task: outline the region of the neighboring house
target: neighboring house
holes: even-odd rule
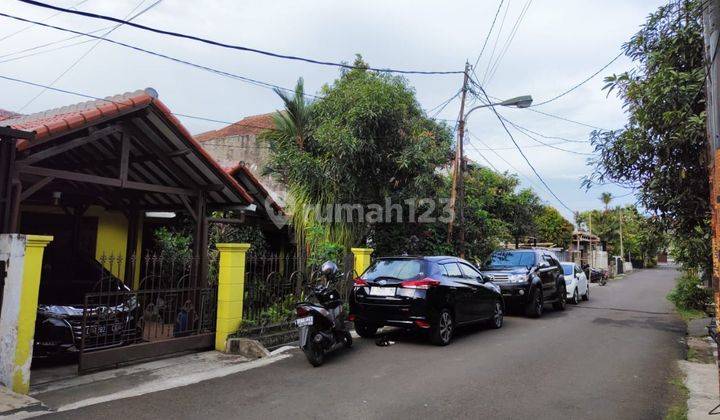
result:
[[[258,140],[258,136],[261,132],[273,128],[272,117],[274,113],[269,113],[247,117],[224,128],[199,134],[194,137],[212,157],[225,167],[234,167],[238,165],[245,165],[253,175],[261,181],[272,197],[282,202],[286,199],[287,189],[285,185],[274,177],[262,174],[269,161],[269,147]]]

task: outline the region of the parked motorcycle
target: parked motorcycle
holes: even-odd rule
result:
[[[602,286],[606,285],[609,278],[609,274],[607,270],[602,269],[598,268],[590,268],[589,264],[583,264],[582,268],[586,275],[589,281],[593,283],[598,283]]]
[[[339,273],[336,263],[329,261],[321,266],[322,280],[312,288],[307,301],[300,302],[296,306],[297,319],[296,324],[299,329],[299,344],[310,363],[315,367],[319,366],[324,362],[324,355],[342,346],[348,348],[352,346],[352,336],[345,326],[345,314],[343,302],[338,291],[335,286],[342,277]]]

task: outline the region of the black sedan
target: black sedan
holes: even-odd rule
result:
[[[355,282],[350,297],[350,320],[354,321],[356,332],[362,337],[372,337],[382,326],[392,326],[429,331],[432,343],[439,345],[448,345],[457,326],[471,323],[484,322],[494,329],[503,326],[504,303],[500,289],[479,272],[471,263],[455,257],[433,256],[429,257],[394,257],[377,259]]]

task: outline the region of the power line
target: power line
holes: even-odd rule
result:
[[[592,79],[607,68],[625,54],[621,52],[613,58],[613,59],[598,70],[588,77],[565,91],[547,100],[531,105],[534,107],[540,106],[554,101],[566,95],[575,90]]]
[[[565,204],[549,186],[532,164],[527,157],[520,147],[510,131],[507,127],[505,123],[502,118],[497,111],[494,106],[488,107],[491,109],[500,122],[503,128],[508,135],[515,146],[520,153],[523,158],[530,167],[535,175],[548,190],[557,201],[565,208],[569,211],[573,213],[573,210]],[[482,86],[478,86],[488,102],[490,102],[490,99]]]
[[[105,41],[106,42],[158,57],[178,63],[188,65],[206,71],[258,86],[270,89],[278,89],[294,93],[294,89],[292,89],[246,77],[192,62],[167,55],[133,45],[92,34],[78,31],[58,26],[40,22],[0,12],[0,16],[6,17],[15,20],[27,22],[61,31]],[[318,96],[310,94],[305,94],[306,97],[319,98]]]
[[[0,38],[0,42],[4,41],[21,33],[26,31],[33,27],[33,25],[28,25],[16,31],[4,36]],[[63,12],[57,12],[42,20],[44,22],[48,21],[62,13]],[[82,0],[70,8],[75,9],[88,1],[89,0]]]
[[[589,144],[589,140],[580,140],[568,139],[563,137],[555,136],[551,136],[540,133],[527,128],[516,123],[503,116],[503,119],[508,123],[517,129],[521,129],[528,132],[547,139],[562,140],[555,144],[570,143]]]
[[[527,0],[516,22],[511,30],[511,32],[503,48],[491,70],[490,74],[488,75],[487,80],[488,81],[484,81],[485,86],[490,82],[496,73],[500,63],[506,54],[516,35],[520,25],[526,14],[533,0]]]
[[[350,69],[359,68],[349,64],[319,60],[298,56],[284,54],[238,45],[221,42],[188,34],[164,30],[105,15],[73,10],[40,2],[35,0],[17,0],[24,3],[39,7],[46,8],[67,13],[95,19],[99,19],[119,23],[139,29],[168,36],[196,41],[206,44],[229,49],[254,53],[281,59],[305,62],[312,64]],[[405,74],[439,75],[462,74],[465,71],[435,71],[413,70],[403,70],[387,68],[365,67],[361,67],[364,69],[381,72]]]
[[[103,98],[82,93],[54,87],[7,76],[0,75],[0,79],[41,88],[46,88],[53,91],[81,97],[87,99],[102,101],[119,105],[127,105],[107,98]],[[267,127],[237,122],[231,122],[215,119],[180,113],[170,112],[177,117],[182,117],[204,121],[237,126],[242,126],[261,129],[267,129]]]
[[[486,36],[481,50],[479,54],[473,67],[473,73],[475,68],[478,64],[486,47],[496,23],[499,14],[503,6],[504,0],[500,0],[498,7],[495,14],[490,28]]]
[[[534,141],[544,146],[550,147],[550,148],[569,153],[586,156],[593,156],[593,153],[581,152],[561,148],[549,143],[546,143],[540,140],[529,134],[522,129],[517,126],[512,126],[519,132]],[[501,117],[505,122],[506,121],[501,115]]]
[[[468,130],[468,134],[473,138],[481,143],[486,149],[490,151],[494,154],[502,161],[506,164],[519,175],[525,178],[528,182],[532,186],[539,191],[545,190],[529,177],[522,172],[504,158],[504,157],[496,151],[500,149],[495,149],[489,148],[489,146],[476,135]]]
[[[494,41],[493,48],[484,73],[483,76],[483,81],[487,76],[497,47],[504,25],[508,12],[510,5],[510,0],[508,0],[506,4],[505,11],[502,18],[500,26]]]
[[[68,73],[74,68],[97,47],[98,47],[105,38],[113,32],[122,26],[122,24],[118,24],[106,32],[86,51],[73,62],[50,83],[50,86],[53,86]],[[163,0],[158,0],[136,14],[132,15],[146,0],[142,0],[127,14],[126,20],[131,21],[147,12],[159,4]],[[17,110],[21,112],[35,101],[49,89],[44,88]]]
[[[467,144],[469,146],[478,153],[479,156],[492,167],[492,169],[499,173],[500,171],[495,167],[493,163],[486,158],[482,153],[472,142],[468,141]]]

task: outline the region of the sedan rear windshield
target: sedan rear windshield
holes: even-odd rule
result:
[[[524,266],[528,267],[535,264],[535,256],[534,252],[501,251],[493,253],[486,266],[491,267],[519,267]]]
[[[374,262],[368,270],[363,274],[362,278],[366,280],[374,280],[380,278],[386,278],[404,280],[413,279],[423,275],[424,268],[425,264],[423,260],[413,259],[382,259]]]

